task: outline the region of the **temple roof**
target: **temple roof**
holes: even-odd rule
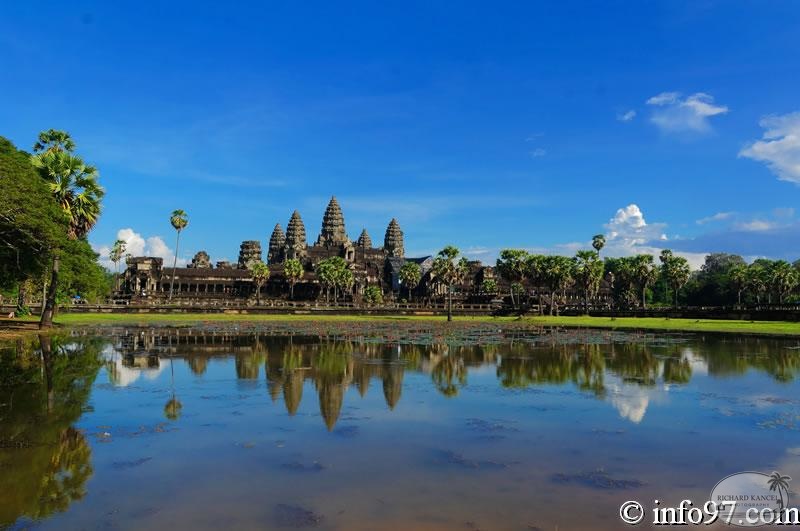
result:
[[[317,241],[317,245],[332,245],[344,243],[348,243],[342,211],[340,206],[334,195],[330,200],[323,217],[321,232]]]
[[[298,211],[295,209],[287,226],[286,237],[286,242],[287,246],[295,248],[306,246],[306,233],[304,224]]]
[[[404,248],[403,233],[396,219],[392,218],[386,230],[384,244],[384,248],[389,256],[396,256],[400,257],[404,255]]]
[[[361,233],[357,241],[357,245],[361,247],[368,248],[372,248],[372,241],[366,229],[364,228]]]

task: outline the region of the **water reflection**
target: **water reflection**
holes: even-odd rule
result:
[[[0,350],[0,490],[3,500],[0,504],[0,525],[12,523],[22,517],[41,519],[67,509],[71,502],[83,498],[86,492],[86,482],[92,476],[91,450],[83,433],[72,427],[86,407],[94,380],[102,365],[100,355],[103,342],[95,339],[71,340],[42,336],[40,341],[19,341]]]
[[[34,341],[20,341],[0,348],[0,526],[27,519],[42,520],[86,496],[86,483],[93,473],[91,444],[76,424],[89,407],[90,392],[102,367],[114,390],[133,389],[160,382],[158,402],[143,402],[170,425],[182,425],[203,414],[203,404],[190,384],[212,380],[224,390],[235,379],[235,388],[268,393],[270,403],[282,403],[287,416],[297,416],[304,401],[317,410],[327,431],[334,431],[347,405],[380,387],[389,415],[409,414],[409,407],[401,414],[403,400],[420,402],[419,389],[407,388],[410,379],[457,404],[470,387],[470,378],[487,374],[496,381],[494,393],[510,403],[517,391],[554,386],[571,388],[635,425],[643,422],[652,403],[663,400],[673,387],[687,385],[699,377],[731,377],[751,372],[767,376],[779,386],[795,379],[800,371],[800,352],[791,342],[773,339],[671,336],[658,338],[635,335],[559,334],[517,336],[491,344],[475,345],[455,341],[424,344],[395,343],[365,338],[246,334],[206,334],[166,329],[124,331],[108,336],[43,337]],[[182,373],[194,382],[177,377]],[[236,403],[238,397],[224,399]]]

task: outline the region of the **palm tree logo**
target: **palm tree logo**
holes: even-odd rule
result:
[[[788,500],[788,485],[791,480],[790,476],[785,476],[776,471],[775,471],[769,476],[768,483],[770,487],[770,491],[776,491],[779,498],[780,509],[784,509]]]

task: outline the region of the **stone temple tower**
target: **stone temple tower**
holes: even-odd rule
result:
[[[286,237],[280,224],[276,224],[269,240],[268,259],[268,264],[281,263],[284,259],[284,248],[286,240]]]
[[[343,214],[340,206],[335,197],[331,197],[323,218],[321,231],[315,245],[329,247],[350,243],[346,233]]]
[[[372,248],[372,241],[366,229],[363,229],[356,243],[357,246],[363,248],[368,248],[366,249]]]
[[[384,250],[388,257],[404,257],[404,246],[403,233],[396,219],[394,217],[390,222],[386,230],[384,242]]]
[[[250,240],[241,242],[238,263],[238,269],[248,269],[251,264],[256,261],[260,261],[262,257],[261,243],[256,240]]]
[[[298,211],[295,209],[287,226],[285,245],[285,259],[293,259],[305,257],[307,244],[305,227]]]

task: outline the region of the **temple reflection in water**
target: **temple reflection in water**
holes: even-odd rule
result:
[[[710,345],[699,353],[681,340],[653,342],[644,337],[639,341],[599,341],[554,335],[514,338],[507,342],[479,345],[438,343],[424,344],[397,344],[360,339],[312,336],[282,336],[251,334],[199,334],[193,331],[152,330],[130,331],[116,338],[113,346],[106,349],[107,368],[113,384],[126,386],[140,377],[156,378],[172,358],[184,360],[196,376],[202,377],[212,359],[233,358],[236,377],[241,380],[257,382],[263,377],[272,402],[282,400],[289,415],[297,414],[308,381],[318,396],[320,413],[329,431],[334,428],[342,410],[346,390],[353,386],[363,398],[374,380],[379,380],[387,406],[392,411],[401,400],[405,370],[429,374],[433,385],[443,396],[456,396],[467,383],[470,368],[494,366],[500,384],[508,389],[550,384],[570,385],[610,402],[624,418],[637,423],[643,419],[650,398],[666,393],[671,385],[689,383],[694,371],[716,375],[741,374],[752,368],[762,370],[780,382],[791,380],[800,368],[800,354],[795,350],[775,348],[774,340],[749,338],[737,340],[746,346],[749,355],[741,356],[741,345],[730,349],[730,342]]]

